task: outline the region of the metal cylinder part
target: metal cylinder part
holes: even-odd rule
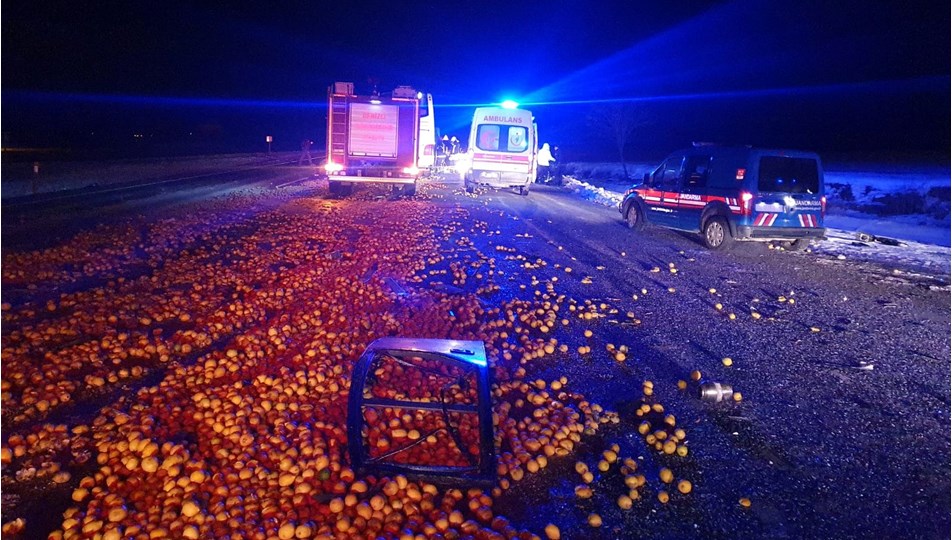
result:
[[[727,401],[732,397],[733,391],[730,385],[723,384],[716,382],[704,382],[699,387],[699,398],[704,401],[715,402]]]

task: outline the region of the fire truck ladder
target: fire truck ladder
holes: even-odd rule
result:
[[[347,97],[335,97],[331,99],[330,121],[331,123],[330,156],[336,163],[343,163],[343,159],[346,151]]]

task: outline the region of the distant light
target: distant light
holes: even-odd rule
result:
[[[266,143],[271,143],[273,142],[273,138],[271,135],[267,135],[265,139]]]
[[[375,105],[379,105],[382,103],[381,100],[375,98],[370,100],[370,103]]]
[[[424,96],[422,92],[417,92],[417,99],[422,100]]]
[[[516,102],[512,100],[506,100],[501,103],[502,108],[509,109],[514,109],[518,108],[519,104]]]

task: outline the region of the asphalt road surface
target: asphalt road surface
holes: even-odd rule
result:
[[[564,538],[745,538],[948,537],[950,526],[950,308],[948,287],[936,287],[937,280],[878,265],[771,249],[762,244],[738,244],[729,252],[709,252],[694,236],[656,228],[629,231],[616,211],[582,201],[556,187],[536,186],[526,198],[510,191],[485,191],[469,196],[452,177],[426,187],[420,197],[438,216],[457,221],[476,251],[495,256],[504,273],[488,303],[514,296],[531,296],[530,280],[551,284],[560,295],[607,306],[597,317],[558,330],[559,341],[569,348],[527,364],[527,380],[568,378],[573,391],[619,414],[620,420],[584,437],[575,452],[517,483],[496,499],[493,509],[518,527],[540,534],[547,522],[559,525]],[[4,213],[4,254],[62,243],[78,232],[112,224],[133,213],[149,220],[208,198],[254,196],[260,204],[248,212],[272,212],[299,198],[327,199],[327,186],[290,167],[246,172],[229,184],[153,193],[130,200],[87,201],[67,209],[45,208],[32,218]],[[577,499],[575,463],[582,460],[593,468],[610,444],[619,445],[619,455],[636,459],[651,488],[630,509],[621,510],[615,500],[626,491],[617,472],[598,475],[592,499]],[[686,432],[687,457],[667,455],[651,447],[640,433],[636,410],[645,403],[660,403]],[[694,484],[691,494],[660,503],[657,492],[678,490],[659,481],[658,472],[665,467]],[[718,404],[699,399],[693,371],[704,381],[724,383],[739,393]],[[380,188],[365,188],[343,203],[367,205],[401,205],[401,201]],[[39,300],[51,291],[15,290],[5,285],[2,299],[15,307]],[[444,252],[462,249],[457,237],[443,240]],[[604,523],[597,529],[585,523],[591,513],[599,513]],[[644,398],[643,381],[653,382],[653,396]],[[626,345],[625,361],[616,361],[613,352]],[[16,517],[15,506],[5,506],[4,518]]]
[[[637,326],[598,322],[595,342],[627,344],[634,354],[621,366],[604,354],[547,359],[542,375],[568,373],[571,380],[582,381],[585,395],[621,413],[626,422],[607,439],[662,467],[637,435],[633,413],[644,379],[655,382],[655,394],[689,430],[692,466],[698,486],[691,504],[633,513],[616,509],[604,521],[612,524],[612,537],[946,537],[949,530],[949,293],[896,276],[893,269],[768,249],[762,244],[739,245],[728,253],[707,251],[696,237],[662,229],[627,230],[616,211],[583,202],[555,188],[536,187],[527,198],[506,192],[482,194],[466,206],[506,233],[487,239],[571,268],[573,276],[591,276],[591,284],[564,278],[560,281],[576,298],[615,299],[620,310],[633,310],[643,323]],[[583,519],[589,508],[575,503],[568,471],[548,469],[506,496],[526,516],[558,516],[568,522]],[[740,403],[704,403],[676,386],[696,369],[711,380],[728,384],[744,395]],[[737,512],[737,500],[745,496],[756,502],[748,512]],[[724,357],[732,358],[732,367],[723,366]]]

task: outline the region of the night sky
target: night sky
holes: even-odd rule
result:
[[[264,134],[274,134],[277,149],[294,149],[303,136],[323,141],[325,88],[335,80],[352,81],[365,90],[373,80],[384,90],[403,83],[433,93],[437,108],[437,126],[445,133],[463,135],[473,106],[514,98],[537,115],[542,139],[559,143],[569,159],[611,157],[611,146],[586,119],[599,102],[624,102],[639,108],[648,122],[634,133],[628,152],[634,157],[658,155],[696,140],[870,154],[929,152],[948,157],[950,141],[950,9],[946,2],[616,2],[333,2],[228,2],[224,3],[49,1],[4,3],[2,15],[2,124],[4,146],[51,146],[135,154],[262,150]]]

